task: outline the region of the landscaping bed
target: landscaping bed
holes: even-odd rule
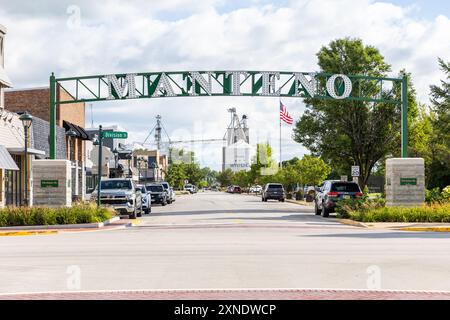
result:
[[[450,204],[437,204],[433,205],[425,205],[418,207],[383,207],[358,211],[349,211],[346,218],[362,222],[423,222],[446,223],[450,223]]]
[[[98,223],[110,219],[115,216],[114,212],[107,208],[102,207],[98,208],[94,205],[86,204],[76,204],[71,207],[52,208],[46,207],[9,207],[0,209],[0,227],[31,226],[64,225]]]

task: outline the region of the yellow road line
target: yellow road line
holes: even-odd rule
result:
[[[406,227],[402,228],[398,228],[401,230],[406,231],[416,231],[435,232],[450,232],[450,227]]]
[[[52,230],[38,231],[34,230],[32,231],[14,231],[4,232],[0,232],[0,236],[21,236],[40,235],[45,235],[56,234],[59,232],[56,230]]]

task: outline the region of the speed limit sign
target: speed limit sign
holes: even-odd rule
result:
[[[351,173],[352,177],[358,177],[360,174],[360,167],[358,166],[352,166],[351,169]]]

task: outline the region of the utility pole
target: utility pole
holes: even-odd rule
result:
[[[160,150],[161,146],[161,129],[162,131],[161,124],[161,115],[157,115],[156,117],[157,123],[155,129],[155,139],[157,147],[157,150]]]

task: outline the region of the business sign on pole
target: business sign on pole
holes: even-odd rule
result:
[[[352,177],[359,177],[360,175],[360,167],[358,166],[352,166],[351,169],[351,173]]]

